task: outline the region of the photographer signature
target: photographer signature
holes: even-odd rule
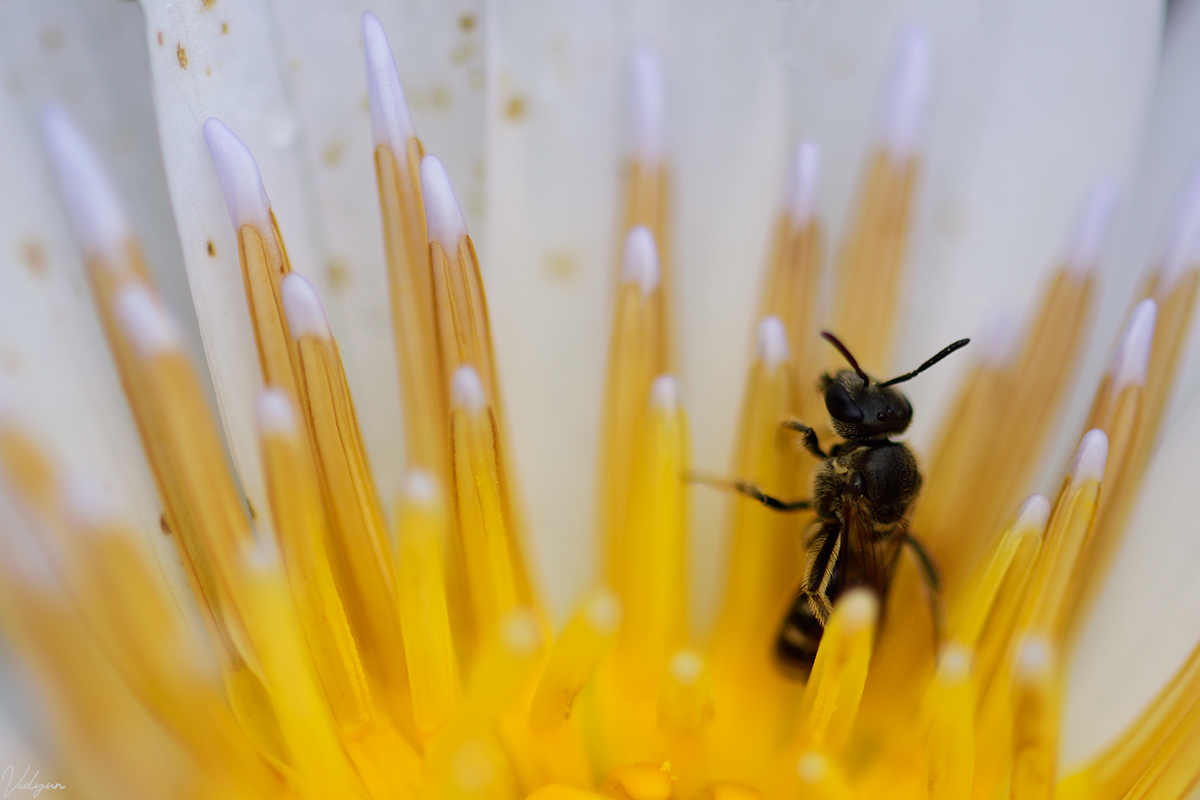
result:
[[[38,797],[43,789],[66,789],[65,785],[58,783],[38,783],[37,780],[40,770],[34,772],[32,776],[28,776],[32,767],[28,766],[21,777],[15,780],[15,769],[14,765],[8,765],[0,775],[0,779],[5,785],[3,796],[5,798],[17,790],[31,790],[34,797]]]

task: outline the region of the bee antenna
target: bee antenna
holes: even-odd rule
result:
[[[835,335],[828,331],[823,331],[819,335],[834,346],[847,361],[860,378],[864,381],[864,384],[870,384],[870,378],[860,367],[855,358],[848,349]]]
[[[879,385],[884,387],[906,382],[939,362],[955,351],[965,346],[969,343],[970,339],[961,339],[949,345],[921,365],[915,370],[887,381]]]

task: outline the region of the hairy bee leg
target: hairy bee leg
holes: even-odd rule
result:
[[[794,419],[788,419],[781,423],[781,427],[785,430],[793,431],[802,435],[802,443],[806,450],[816,458],[822,460],[829,458],[829,455],[821,449],[816,432],[810,427],[798,420]]]
[[[829,587],[841,549],[841,539],[840,528],[836,525],[825,525],[814,535],[809,547],[811,558],[806,571],[802,594],[807,600],[813,614],[823,628],[827,623],[832,613],[832,603],[828,595]]]
[[[937,568],[924,546],[917,538],[906,532],[903,538],[903,544],[911,549],[918,560],[928,591],[929,604],[934,626],[934,637],[935,649],[940,648],[942,640],[942,621],[940,597],[940,579]]]
[[[754,484],[739,481],[732,484],[734,490],[743,495],[756,500],[770,509],[781,512],[794,512],[811,509],[812,501],[808,499],[796,500],[783,500],[767,494]]]
[[[826,593],[840,552],[840,531],[837,525],[825,525],[816,531],[809,544],[809,562],[804,579],[780,627],[775,644],[775,654],[784,667],[805,680],[811,670],[826,625],[832,611],[832,604]]]

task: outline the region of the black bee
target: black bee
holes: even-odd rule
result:
[[[836,348],[853,368],[823,375],[819,383],[834,431],[845,440],[823,452],[813,429],[797,420],[784,421],[783,428],[800,434],[806,451],[823,461],[816,475],[811,499],[787,501],[770,496],[752,484],[737,481],[732,488],[774,510],[788,512],[815,509],[817,517],[808,542],[805,573],[795,599],[782,624],[776,643],[776,654],[784,667],[807,678],[834,603],[848,588],[867,586],[881,599],[885,598],[903,546],[912,548],[928,581],[936,625],[938,580],[936,568],[922,545],[908,530],[910,513],[923,481],[913,453],[906,444],[889,439],[906,431],[912,419],[912,405],[895,386],[911,379],[970,342],[965,338],[948,346],[913,371],[879,384],[864,372],[844,344],[827,331],[820,334]]]

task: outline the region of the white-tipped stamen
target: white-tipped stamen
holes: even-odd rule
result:
[[[1106,433],[1099,429],[1088,430],[1083,437],[1069,472],[1073,482],[1077,483],[1088,479],[1101,480],[1107,459],[1108,449],[1108,441]]]
[[[296,431],[296,415],[291,401],[288,395],[280,389],[267,388],[260,394],[256,403],[256,423],[260,434],[288,435]]]
[[[657,378],[653,383],[651,389],[651,406],[659,410],[668,412],[676,410],[681,405],[681,393],[677,379],[669,375],[664,375]]]
[[[436,156],[426,155],[422,160],[420,167],[420,177],[427,222],[427,233],[429,240],[438,242],[448,254],[457,251],[459,241],[467,232],[464,219],[443,164]]]
[[[665,114],[665,91],[661,63],[652,51],[639,49],[632,54],[630,68],[629,147],[631,156],[640,164],[651,167],[657,167],[664,156]]]
[[[690,648],[677,652],[670,660],[668,666],[669,673],[677,682],[683,685],[694,685],[704,672],[704,661],[700,654]]]
[[[603,633],[615,632],[619,627],[622,617],[622,608],[619,598],[611,590],[603,589],[587,604],[586,611],[587,619],[594,629]]]
[[[407,158],[407,142],[416,135],[390,46],[380,21],[370,12],[364,12],[362,17],[368,86],[369,105],[375,146],[387,145],[396,159],[403,164]]]
[[[820,166],[820,148],[812,139],[799,142],[794,156],[787,201],[789,217],[794,228],[801,231],[812,221],[816,213],[816,192]]]
[[[932,55],[928,33],[923,26],[911,24],[901,32],[893,58],[888,89],[885,97],[881,125],[882,143],[895,161],[903,163],[915,155],[924,127],[931,81]]]
[[[1039,494],[1034,494],[1027,498],[1020,506],[1014,527],[1040,530],[1044,530],[1051,512],[1051,504],[1046,496]]]
[[[285,276],[281,283],[281,296],[285,314],[291,335],[295,341],[305,336],[314,336],[326,339],[332,338],[326,314],[319,296],[314,288],[303,276],[293,272]]]
[[[775,316],[767,316],[760,321],[757,332],[756,358],[768,371],[772,371],[787,360],[789,355],[786,331],[781,320]]]
[[[964,680],[969,676],[972,666],[972,659],[970,650],[960,645],[952,643],[946,646],[940,654],[937,668],[939,676],[943,681],[957,682]]]
[[[1046,673],[1053,663],[1053,654],[1052,645],[1042,637],[1032,636],[1023,640],[1018,647],[1015,663],[1015,675],[1018,681],[1027,681],[1034,680]]]
[[[131,342],[134,350],[141,358],[148,359],[160,354],[180,349],[180,335],[173,321],[168,315],[158,299],[143,285],[135,284],[121,289],[115,300],[116,315],[125,334]]]
[[[1110,179],[1103,179],[1096,182],[1089,192],[1080,212],[1072,238],[1069,243],[1066,254],[1065,263],[1072,272],[1078,274],[1087,273],[1097,266],[1110,225],[1118,197],[1118,188],[1116,182]]]
[[[1175,208],[1170,225],[1170,230],[1160,263],[1160,287],[1169,290],[1186,268],[1200,266],[1200,159],[1189,170],[1182,196]]]
[[[81,529],[85,531],[111,530],[121,526],[123,519],[120,509],[111,492],[106,489],[104,482],[92,474],[77,473],[68,475],[64,482],[60,498],[60,504],[68,519]]]
[[[210,118],[204,123],[204,134],[222,190],[234,229],[250,223],[262,236],[268,236],[272,230],[270,215],[270,205],[257,164],[249,150],[233,132],[218,119]]]
[[[456,370],[452,378],[451,394],[453,407],[473,412],[482,410],[488,405],[485,391],[475,368],[469,365],[463,365]]]
[[[826,758],[819,753],[810,751],[802,755],[797,762],[797,774],[802,784],[815,785],[824,781],[828,773],[829,766]]]
[[[53,106],[43,109],[40,118],[42,137],[57,185],[64,202],[73,229],[83,252],[111,261],[121,261],[132,233],[125,208],[112,181],[93,148],[63,109]]]
[[[437,499],[437,484],[429,473],[419,470],[411,470],[404,478],[402,489],[404,499],[411,503],[422,505],[429,505]]]
[[[863,629],[875,621],[878,611],[878,601],[875,595],[867,589],[857,588],[845,593],[838,603],[835,613],[840,614],[847,632],[851,632]]]
[[[648,295],[657,287],[659,279],[659,263],[657,245],[652,232],[645,226],[639,225],[630,229],[626,236],[622,268],[622,279],[626,282],[637,282],[641,288],[643,295]]]
[[[1112,381],[1112,390],[1115,394],[1130,385],[1144,385],[1154,336],[1157,312],[1157,304],[1151,299],[1145,299],[1138,304],[1130,316],[1109,368],[1108,373]]]

